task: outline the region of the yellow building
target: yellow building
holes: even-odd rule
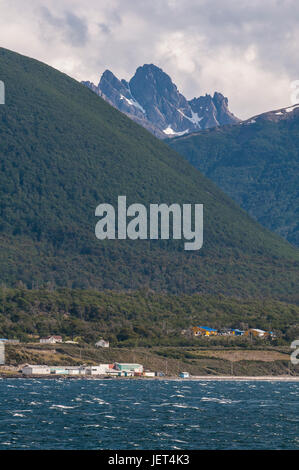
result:
[[[218,335],[218,331],[215,329],[209,327],[203,326],[196,326],[192,328],[194,336],[209,336]]]

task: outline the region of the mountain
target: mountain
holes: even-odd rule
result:
[[[124,290],[142,288],[171,293],[192,292],[243,297],[255,296],[298,301],[298,251],[254,221],[227,196],[165,143],[156,138],[81,84],[45,64],[0,48],[0,75],[6,86],[6,104],[0,107],[0,282],[13,286],[24,282],[28,287],[46,285],[67,287]],[[127,195],[127,204],[140,203],[148,207],[150,203],[204,203],[204,247],[197,251],[184,251],[182,240],[98,240],[95,236],[95,209],[101,203],[109,203],[116,207],[118,195]]]
[[[299,246],[299,191],[298,187],[299,175],[299,104],[255,116],[235,126],[218,128],[169,141],[169,144],[197,168],[212,180],[253,217],[263,225],[286,239],[294,245]]]
[[[228,110],[228,100],[220,93],[215,92],[213,97],[207,94],[189,101],[180,93],[171,79],[163,70],[152,64],[146,64],[137,69],[135,74],[130,81],[120,80],[108,69],[104,72],[97,86],[90,81],[81,82],[115,107],[126,114],[137,123],[142,125],[159,138],[171,137],[184,134],[198,130],[229,124],[234,124],[240,121]]]

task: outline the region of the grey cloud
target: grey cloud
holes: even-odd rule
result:
[[[298,32],[299,4],[298,0],[256,0],[247,1],[233,0],[191,0],[183,2],[162,2],[158,0],[147,1],[141,0],[133,8],[142,17],[151,17],[151,22],[156,30],[170,31],[177,30],[190,34],[200,33],[205,37],[206,45],[211,48],[211,53],[214,49],[226,46],[241,50],[255,44],[263,61],[272,68],[288,70],[292,69],[299,70],[293,54],[292,41]],[[133,3],[128,2],[131,8]]]
[[[80,18],[73,13],[68,11],[65,12],[62,18],[54,15],[50,12],[48,8],[42,6],[41,10],[42,16],[45,21],[55,29],[59,31],[63,34],[65,40],[75,47],[81,47],[87,44],[88,38],[88,27],[85,20]]]
[[[111,31],[110,27],[108,26],[106,25],[108,24],[103,23],[99,23],[98,25],[100,30],[105,34],[109,34]]]
[[[84,20],[79,18],[71,12],[67,12],[65,17],[67,26],[68,26],[67,31],[67,35],[70,41],[73,45],[78,46],[86,45],[88,37],[88,28]]]
[[[233,112],[244,118],[265,110],[289,104],[289,82],[299,78],[297,55],[299,36],[299,2],[295,0],[183,0],[111,0],[107,2],[75,0],[32,0],[24,4],[21,23],[16,20],[18,16],[17,1],[7,2],[5,6],[0,5],[0,41],[8,47],[28,55],[32,54],[80,80],[91,80],[97,82],[101,73],[108,68],[121,78],[129,78],[138,66],[147,63],[155,63],[166,71],[173,79],[183,94],[190,98],[196,95],[217,90],[226,94],[229,98]],[[10,30],[7,24],[15,22],[20,33],[10,36]],[[24,37],[29,30],[31,39],[24,43]],[[33,27],[37,22],[40,26],[38,34]]]

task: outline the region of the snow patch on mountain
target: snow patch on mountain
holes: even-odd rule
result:
[[[126,96],[120,95],[120,99],[126,100],[126,101],[129,105],[134,106],[139,109],[145,114],[146,112],[142,106],[134,99],[133,98],[131,99],[124,97]]]
[[[299,107],[299,103],[297,104],[296,104],[292,106],[285,109],[286,112],[288,113],[294,111],[294,109]]]
[[[178,132],[174,131],[171,127],[172,126],[168,126],[167,128],[163,130],[164,133],[169,136],[181,136],[189,132],[189,129],[183,130],[185,131]]]
[[[190,117],[185,114],[184,114],[182,110],[178,109],[179,113],[184,116],[184,118],[188,119],[192,123],[200,128],[202,127],[199,124],[199,123],[203,118],[204,117],[199,117],[197,113],[192,110],[191,111],[191,117]]]

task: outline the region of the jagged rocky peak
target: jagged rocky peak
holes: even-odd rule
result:
[[[132,92],[138,101],[143,103],[145,105],[153,105],[160,106],[164,101],[168,101],[177,108],[187,106],[187,100],[179,92],[176,86],[168,75],[160,68],[152,64],[146,64],[141,67],[138,67],[135,74],[130,81],[130,87]]]
[[[125,79],[120,80],[108,69],[103,74],[97,87],[90,82],[82,82],[87,86],[137,122],[145,127],[157,136],[161,138],[176,136],[212,127],[228,124],[234,124],[240,121],[228,110],[228,100],[221,93],[215,92],[213,96],[207,94],[189,101],[180,93],[170,76],[154,64],[146,64],[137,68],[136,72],[128,83]]]
[[[128,94],[128,89],[127,85],[118,79],[111,71],[107,70],[105,70],[105,71],[102,75],[102,76],[98,85],[98,87],[105,95],[109,96],[110,93],[115,93],[120,92],[118,93]]]

